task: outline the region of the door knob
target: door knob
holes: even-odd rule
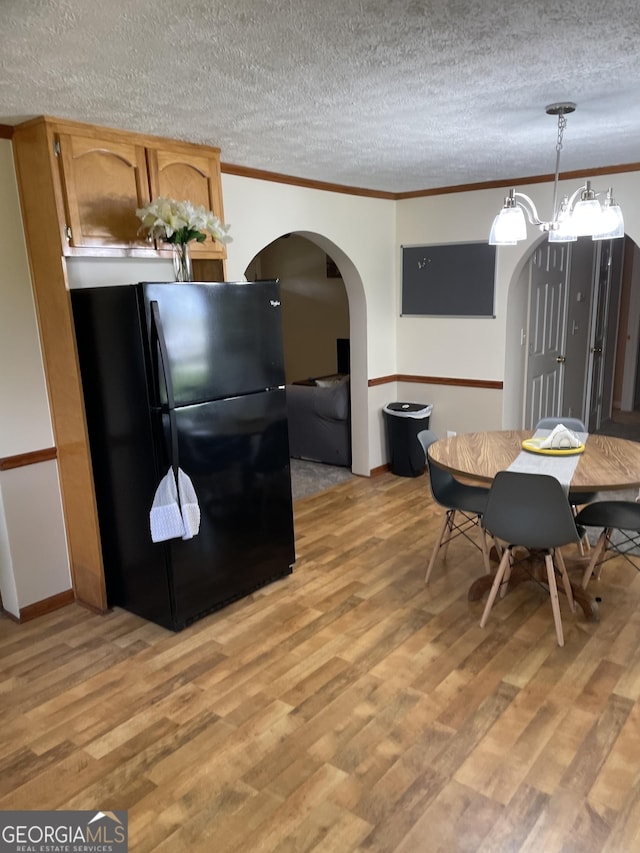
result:
[[[595,354],[601,354],[602,352],[602,348],[600,347],[596,347],[592,348],[591,352]]]
[[[556,358],[556,362],[559,363],[564,363],[566,360],[567,359],[563,356],[559,356]]]

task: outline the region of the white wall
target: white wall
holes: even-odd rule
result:
[[[172,281],[174,277],[173,265],[172,260],[163,258],[143,259],[101,258],[73,257],[66,260],[68,285],[70,289],[124,285],[145,281]]]
[[[369,376],[379,376],[395,372],[395,327],[393,323],[396,302],[394,253],[395,243],[395,204],[385,200],[359,197],[222,174],[225,220],[232,225],[233,242],[228,245],[227,275],[229,279],[240,278],[254,256],[279,236],[293,232],[308,236],[318,235],[323,241],[338,250],[329,252],[341,269],[348,293],[350,288],[341,257],[341,251],[351,261],[366,293],[366,301],[369,320],[367,332]],[[351,282],[354,290],[359,284]]]
[[[2,258],[2,269],[0,273],[0,338],[3,356],[0,360],[0,403],[2,410],[0,421],[0,457],[14,455],[52,446],[53,438],[36,316],[19,205],[16,180],[10,141],[0,139],[0,254]]]
[[[72,586],[57,465],[55,460],[2,472],[2,493],[6,525],[9,535],[13,576],[18,607],[22,609],[29,605],[69,590]],[[19,612],[10,609],[5,602],[6,609],[18,616]]]
[[[396,309],[398,329],[398,373],[483,380],[501,379],[504,365],[503,350],[501,344],[504,337],[504,314],[499,291],[495,294],[497,318],[400,317],[400,292],[397,296]],[[397,249],[395,253],[396,275],[399,281],[401,269],[401,246],[455,243],[487,240],[492,218],[492,209],[500,204],[480,200],[481,193],[460,193],[443,196],[434,196],[405,200],[398,203]],[[498,266],[503,261],[498,256]]]
[[[20,211],[11,144],[8,140],[0,140],[0,253],[4,261],[0,278],[0,457],[8,457],[52,447],[54,443],[48,405],[45,379]],[[17,617],[21,608],[72,587],[57,467],[53,460],[0,472],[0,591],[5,609]]]

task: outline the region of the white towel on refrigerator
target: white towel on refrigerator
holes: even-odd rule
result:
[[[161,542],[169,539],[183,537],[185,533],[185,529],[182,515],[178,501],[178,494],[176,480],[172,467],[162,479],[157,488],[150,513],[150,519],[151,537],[153,542]]]
[[[183,539],[187,540],[198,534],[200,523],[200,510],[198,500],[191,480],[186,473],[179,468],[178,471],[178,492],[184,530]]]

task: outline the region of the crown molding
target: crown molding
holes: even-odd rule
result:
[[[400,200],[483,190],[509,187],[520,185],[553,182],[554,174],[521,177],[495,181],[480,182],[402,192],[389,192],[306,179],[294,176],[221,162],[222,173],[302,187],[365,197],[393,200]],[[601,175],[640,171],[640,162],[564,172],[559,175],[559,180],[572,180],[578,178],[596,177]]]
[[[360,196],[393,200],[396,198],[396,193],[381,191],[326,182],[306,179],[299,177],[221,162],[221,172],[258,180],[262,180],[307,188]]]

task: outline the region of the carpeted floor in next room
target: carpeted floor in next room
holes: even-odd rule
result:
[[[298,459],[290,459],[291,469],[292,493],[294,501],[316,494],[342,482],[354,476],[350,468],[335,466]]]

